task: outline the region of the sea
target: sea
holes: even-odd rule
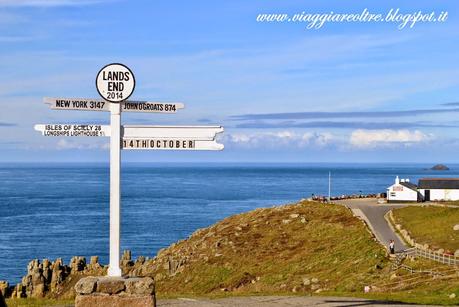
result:
[[[205,164],[147,164],[127,163],[122,165],[121,248],[131,250],[134,258],[138,256],[154,257],[158,250],[187,237],[199,228],[206,227],[226,217],[258,208],[286,204],[316,195],[328,195],[329,183],[329,173],[331,173],[331,192],[333,196],[356,194],[382,193],[392,184],[397,175],[415,182],[421,177],[459,177],[459,165],[449,165],[450,171],[430,171],[431,164]],[[0,279],[16,285],[26,273],[28,263],[33,259],[51,259],[62,258],[67,263],[72,256],[98,256],[102,264],[108,264],[109,238],[109,164],[0,164]]]

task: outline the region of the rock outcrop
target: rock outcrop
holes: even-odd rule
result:
[[[62,296],[68,289],[65,289],[66,282],[74,277],[80,278],[89,275],[104,275],[107,269],[100,265],[97,256],[92,256],[89,265],[84,257],[76,256],[71,259],[69,265],[65,265],[60,257],[53,262],[48,259],[44,259],[41,263],[37,258],[33,260],[28,264],[27,273],[22,279],[21,283],[17,284],[11,291],[7,291],[10,287],[6,284],[0,283],[0,289],[5,288],[6,290],[2,291],[5,297],[19,298],[28,297],[34,298],[51,297],[55,297]],[[68,295],[73,296],[73,289],[70,288],[71,293]]]
[[[6,281],[0,281],[0,295],[4,297],[8,297],[10,293],[10,287],[8,282]]]
[[[6,306],[6,301],[5,303],[4,297],[1,291],[0,292],[0,306]]]
[[[450,169],[445,165],[441,164],[438,164],[434,166],[430,169],[432,170],[441,171],[445,171]]]
[[[4,281],[0,281],[0,291],[5,298],[23,298],[28,297],[32,298],[55,297],[73,297],[75,294],[73,286],[79,279],[89,276],[105,276],[107,271],[107,266],[100,265],[98,256],[92,256],[88,264],[85,257],[75,256],[70,261],[68,265],[64,264],[62,258],[57,258],[54,262],[47,259],[42,260],[34,259],[28,264],[27,273],[22,279],[20,283],[15,286],[10,286],[8,282]],[[122,271],[130,276],[149,276],[150,274],[141,268],[148,259],[143,256],[139,256],[135,261],[132,260],[131,251],[127,250],[123,254],[120,263]],[[139,275],[133,274],[136,268]]]

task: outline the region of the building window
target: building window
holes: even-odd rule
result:
[[[395,192],[391,192],[390,195],[392,197],[396,197],[396,193]]]

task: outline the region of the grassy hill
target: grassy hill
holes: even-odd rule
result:
[[[363,223],[352,215],[349,210],[341,206],[303,202],[298,204],[257,210],[227,218],[211,227],[197,231],[186,240],[179,242],[160,252],[156,258],[132,270],[133,275],[151,272],[157,281],[157,292],[160,297],[172,297],[180,295],[213,296],[227,293],[233,295],[266,294],[319,293],[325,291],[350,292],[362,292],[364,286],[376,282],[382,269],[388,264],[383,248],[375,242]]]
[[[442,248],[453,252],[459,249],[459,231],[454,231],[453,226],[459,223],[459,208],[437,207],[430,206],[430,207],[409,206],[407,207],[393,210],[393,215],[396,223],[402,225],[404,229],[408,230],[411,236],[418,242],[422,244],[428,244],[433,249],[437,249]]]
[[[157,296],[161,298],[204,296],[211,297],[242,295],[320,295],[353,296],[423,304],[459,305],[459,280],[457,273],[439,278],[421,271],[430,269],[439,270],[450,270],[450,268],[420,259],[409,261],[408,265],[419,272],[413,274],[401,269],[393,271],[383,248],[374,238],[362,221],[353,216],[347,208],[339,205],[326,205],[314,202],[302,202],[292,205],[261,209],[229,217],[210,227],[196,231],[187,239],[159,252],[157,257],[131,269],[132,275],[148,275],[156,278],[157,286]],[[372,293],[364,294],[363,287],[370,284],[373,288]]]

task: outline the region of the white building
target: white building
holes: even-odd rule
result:
[[[452,201],[459,200],[459,178],[424,178],[419,180],[418,189],[424,201]]]
[[[454,201],[459,200],[459,178],[426,178],[420,179],[417,186],[409,181],[409,179],[401,179],[397,176],[394,184],[387,189],[387,202],[409,202],[432,201]]]
[[[397,176],[394,184],[387,189],[387,202],[417,202],[421,200],[420,194],[419,194],[417,186],[409,181],[409,179],[401,179]]]

